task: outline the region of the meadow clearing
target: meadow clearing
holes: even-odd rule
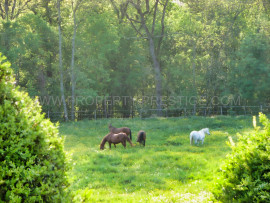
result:
[[[246,116],[230,117],[221,116],[217,117],[166,118],[136,119],[115,119],[82,121],[78,122],[62,123],[60,126],[60,134],[65,137],[65,151],[71,155],[72,163],[72,168],[69,174],[71,184],[70,191],[74,202],[208,202],[211,195],[210,190],[215,180],[217,172],[223,160],[230,151],[230,147],[226,143],[230,135],[235,142],[237,139],[237,133],[245,134],[253,130],[251,116]],[[108,142],[105,146],[105,150],[101,151],[99,145],[102,139],[108,132],[108,124],[110,123],[117,127],[126,126],[132,129],[132,140],[135,146],[131,147],[128,142],[126,150],[120,143],[116,148],[109,149]],[[189,133],[193,130],[199,130],[206,127],[209,127],[211,135],[206,135],[204,146],[190,146]],[[146,144],[145,148],[136,143],[137,133],[141,129],[146,131],[147,135]]]

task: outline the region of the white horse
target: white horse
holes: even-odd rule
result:
[[[205,132],[206,133],[209,135],[210,135],[209,128],[205,128],[203,129],[199,130],[201,131],[192,131],[190,134],[190,144],[192,145],[194,139],[194,141],[196,145],[198,141],[201,141],[202,143],[203,144],[205,136]]]

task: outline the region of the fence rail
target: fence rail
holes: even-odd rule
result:
[[[95,110],[75,111],[75,120],[77,121],[86,119],[91,120],[103,119],[108,118],[145,118],[160,117],[158,116],[165,117],[178,117],[201,116],[226,115],[236,116],[237,115],[258,115],[259,112],[266,113],[266,114],[270,112],[270,106],[265,106],[259,105],[261,106],[225,106],[203,107],[187,107],[172,109],[164,109],[160,110],[156,109],[147,109],[127,110],[129,111],[123,110],[106,111],[100,110]],[[64,112],[53,112],[49,111],[45,113],[47,118],[54,122],[59,121],[64,121]],[[68,117],[71,118],[71,114],[69,114]]]

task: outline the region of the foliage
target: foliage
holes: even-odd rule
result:
[[[270,157],[269,153],[270,147],[270,122],[264,114],[259,114],[260,120],[265,129],[261,131],[259,127],[256,127],[256,122],[254,122],[255,131],[251,134],[239,136],[238,142],[235,144],[231,140],[232,153],[228,155],[224,164],[221,169],[219,178],[213,190],[213,193],[216,199],[225,202],[270,202],[270,171],[269,173],[270,165]]]
[[[231,72],[231,80],[232,84],[237,90],[242,97],[246,100],[248,104],[252,104],[252,102],[263,103],[269,102],[269,97],[270,89],[267,84],[269,77],[269,58],[267,55],[270,50],[270,42],[267,36],[263,33],[257,33],[248,35],[244,38],[240,46],[240,50],[236,53],[238,58],[235,61],[236,71]]]
[[[0,200],[7,202],[60,202],[64,197],[64,192],[68,184],[66,175],[67,169],[65,154],[63,150],[63,140],[59,137],[57,127],[44,117],[41,113],[41,107],[29,97],[27,93],[21,92],[14,85],[15,81],[13,78],[9,62],[4,62],[5,58],[1,56],[0,75]]]
[[[16,79],[16,84],[21,86],[21,89],[26,90],[31,97],[39,96],[43,97],[49,95],[54,95],[58,93],[58,89],[55,88],[58,77],[58,75],[53,64],[56,60],[57,43],[55,31],[39,16],[31,14],[27,14],[13,22],[1,22],[3,26],[2,33],[3,31],[3,36],[0,47],[4,54],[12,64],[11,66],[14,71]],[[42,109],[46,111],[48,107],[44,104]]]
[[[209,107],[223,105],[221,98],[230,96],[235,97],[241,96],[242,105],[268,105],[270,92],[268,83],[269,71],[269,3],[260,0],[247,2],[239,0],[231,1],[204,0],[199,2],[194,0],[170,1],[167,6],[164,18],[162,7],[167,1],[163,0],[157,4],[157,10],[153,7],[157,1],[151,1],[141,2],[141,15],[147,15],[143,21],[135,6],[136,1],[85,1],[63,0],[61,4],[62,18],[63,50],[63,78],[67,108],[70,113],[71,102],[72,83],[75,88],[73,96],[83,97],[90,102],[75,102],[75,110],[92,112],[96,110],[130,112],[131,109],[150,108],[156,108],[156,102],[142,104],[143,96],[154,96],[159,83],[162,90],[160,94],[166,98],[182,96],[190,97],[195,96],[204,98],[204,106]],[[15,74],[17,84],[32,96],[39,96],[43,103],[43,112],[62,111],[61,105],[56,105],[50,99],[56,100],[60,95],[58,67],[58,34],[56,1],[48,0],[44,1],[8,0],[3,6],[2,20],[0,26],[0,48],[11,63]],[[71,42],[73,33],[72,4],[81,3],[76,13],[77,31],[75,42],[74,71],[69,71],[71,56]],[[158,59],[156,64],[160,64],[160,75],[154,71],[149,50],[149,37],[153,39],[157,53]],[[122,101],[115,105],[111,105],[104,100],[106,96],[127,96],[139,102],[133,104]],[[193,104],[179,104],[163,101],[164,108],[171,109],[179,108]],[[103,98],[97,105],[93,101],[95,97]],[[147,36],[145,28],[141,23],[148,27],[151,34]],[[135,33],[135,26],[141,35]],[[76,79],[71,83],[71,75]],[[213,97],[220,100],[212,102]],[[14,14],[19,11],[19,16]],[[125,112],[120,115],[125,117]],[[8,19],[6,14],[11,15]],[[162,24],[164,19],[164,30]]]

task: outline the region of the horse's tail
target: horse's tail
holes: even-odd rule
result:
[[[128,143],[129,142],[132,147],[133,145],[130,138],[127,136],[126,135],[127,139]]]
[[[193,137],[191,132],[190,134],[190,142],[191,146],[193,142]]]
[[[132,133],[130,128],[130,140],[132,140]]]

